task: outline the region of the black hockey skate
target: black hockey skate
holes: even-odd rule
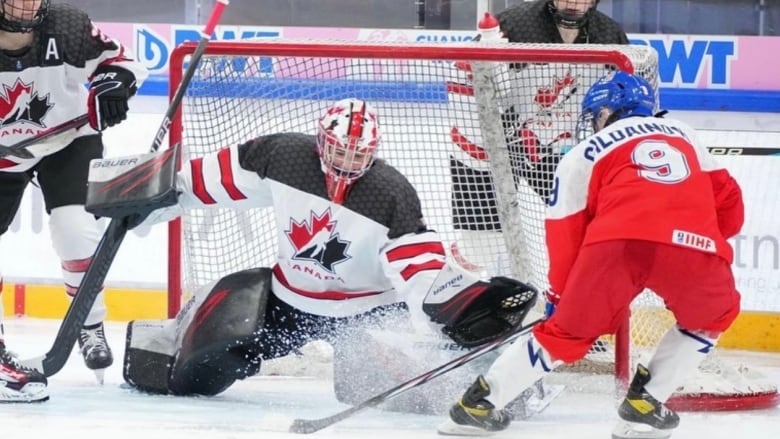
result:
[[[650,372],[643,365],[639,364],[635,375],[629,387],[626,397],[618,409],[618,414],[621,420],[612,435],[613,439],[626,439],[630,438],[653,439],[667,438],[671,436],[671,431],[679,425],[679,415],[656,399],[646,391],[645,386],[651,380]]]
[[[21,402],[42,402],[49,399],[46,377],[36,370],[22,366],[14,356],[6,350],[4,344],[0,342],[0,402],[4,403]]]
[[[450,410],[448,420],[438,428],[439,434],[446,435],[477,436],[483,436],[506,429],[511,421],[510,415],[504,410],[496,409],[494,405],[485,399],[490,393],[490,388],[484,377],[480,375],[463,396]]]
[[[113,356],[105,337],[103,323],[99,324],[82,328],[79,337],[79,347],[87,367],[95,372],[98,381],[102,384],[104,380],[104,370],[113,364]]]

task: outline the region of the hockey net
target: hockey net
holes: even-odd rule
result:
[[[458,45],[367,44],[350,41],[278,41],[209,43],[171,128],[171,144],[182,142],[185,158],[198,156],[266,134],[285,132],[315,133],[316,119],[336,100],[348,97],[364,98],[377,108],[384,133],[378,155],[405,174],[418,191],[427,224],[440,233],[452,261],[486,276],[507,274],[546,289],[547,256],[543,224],[546,191],[551,183],[551,159],[576,144],[573,136],[582,95],[595,80],[613,68],[639,74],[656,84],[657,62],[655,51],[643,46],[510,45],[501,43]],[[173,316],[188,293],[224,275],[247,268],[274,265],[277,245],[277,224],[270,208],[250,211],[216,210],[191,211],[170,226],[169,313]],[[636,361],[648,355],[674,321],[653,292],[646,291],[632,305],[632,317],[618,334],[602,338],[585,360],[568,371],[576,376],[609,374],[625,384]],[[712,354],[696,376],[677,392],[671,404],[679,409],[714,410],[758,408],[776,403],[777,389],[741,365],[731,366]],[[174,51],[170,65],[172,91],[182,79],[183,67],[196,46],[186,43]]]

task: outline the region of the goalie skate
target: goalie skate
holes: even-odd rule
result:
[[[7,351],[2,343],[0,343],[0,402],[4,403],[23,402],[42,402],[49,399],[47,387],[47,380],[41,373],[36,370],[22,366],[12,354]]]

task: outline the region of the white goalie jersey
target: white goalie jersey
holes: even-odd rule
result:
[[[239,146],[222,149],[218,152],[186,163],[179,175],[180,204],[182,208],[224,207],[242,209],[273,206],[278,236],[277,262],[273,268],[272,290],[283,301],[307,313],[336,317],[355,315],[383,305],[406,302],[417,322],[430,320],[420,311],[427,293],[444,295],[445,290],[457,291],[477,280],[474,276],[447,268],[444,249],[437,234],[425,226],[417,193],[403,175],[380,159],[353,185],[345,202],[341,205],[329,201],[314,137],[301,134],[278,134],[258,138]],[[264,242],[247,242],[246,245],[263,246]]]

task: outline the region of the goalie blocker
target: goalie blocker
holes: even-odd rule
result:
[[[173,320],[133,321],[128,324],[124,364],[124,379],[130,385],[146,392],[181,395],[215,395],[225,390],[236,381],[259,373],[261,362],[260,353],[274,351],[263,346],[263,341],[273,339],[272,333],[277,330],[270,315],[266,315],[267,304],[273,293],[270,288],[272,272],[269,268],[258,268],[231,274],[196,293]],[[535,302],[538,293],[533,287],[507,278],[495,278],[488,282],[478,282],[456,293],[451,293],[452,283],[444,284],[440,289],[433,288],[429,296],[438,299],[424,304],[423,308],[433,321],[443,324],[443,332],[463,347],[472,347],[505,335],[517,328]],[[302,327],[299,332],[301,344],[312,337]]]
[[[176,167],[179,147],[177,145],[166,150],[140,155],[91,160],[89,168],[87,198],[85,209],[96,216],[117,219],[125,219],[129,230],[138,225],[153,211],[177,204],[178,194],[176,188]]]

